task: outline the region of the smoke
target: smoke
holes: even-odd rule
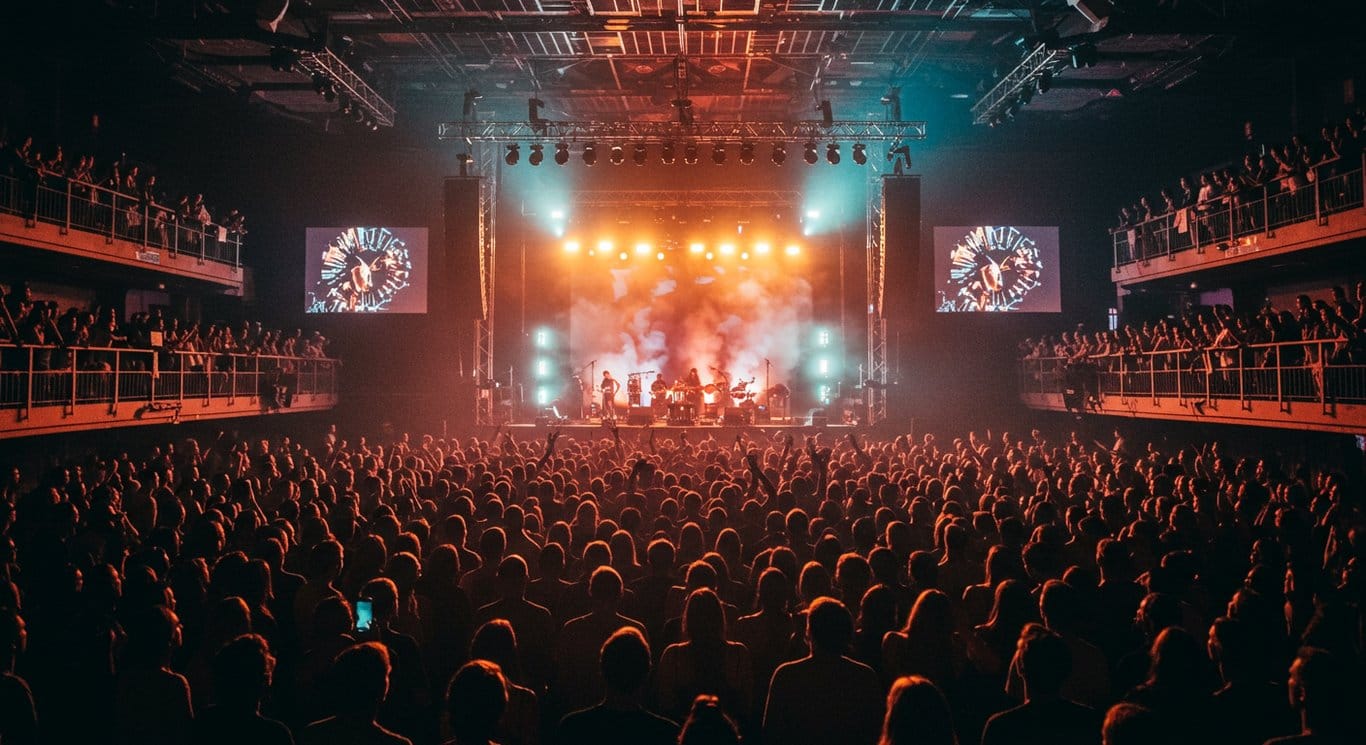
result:
[[[733,383],[755,379],[749,390],[758,394],[765,386],[765,359],[771,363],[769,385],[790,384],[799,371],[803,334],[812,316],[812,286],[807,278],[789,273],[784,268],[709,266],[694,273],[689,266],[650,265],[577,273],[570,319],[570,341],[575,367],[595,360],[598,379],[606,369],[622,382],[630,372],[660,372],[670,384],[686,376],[690,368],[697,368],[704,383],[716,378],[712,366],[729,371]],[[652,375],[643,381],[647,394]]]

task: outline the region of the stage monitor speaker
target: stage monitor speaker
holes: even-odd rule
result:
[[[828,426],[829,420],[827,411],[824,409],[813,409],[809,411],[808,422],[809,426],[816,427],[824,427]]]
[[[727,426],[747,426],[752,424],[751,412],[749,409],[738,407],[726,407],[723,416],[723,424]]]
[[[651,407],[645,406],[631,406],[626,419],[627,424],[631,426],[649,426],[653,421],[653,413]]]

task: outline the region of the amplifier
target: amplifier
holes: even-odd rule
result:
[[[631,426],[649,426],[653,421],[653,413],[651,407],[645,406],[631,406],[627,415],[626,423]]]

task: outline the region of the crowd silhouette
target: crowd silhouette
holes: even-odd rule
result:
[[[92,453],[33,474],[13,467],[0,487],[0,743],[448,743],[920,744],[1337,743],[1360,742],[1359,692],[1363,669],[1362,489],[1329,464],[1284,462],[1271,452],[1236,454],[1218,443],[1107,447],[1072,435],[973,433],[961,438],[759,434],[723,440],[610,429],[600,437],[521,440],[502,430],[482,437],[343,439],[333,427],[311,442],[291,438],[182,440],[139,453]]]

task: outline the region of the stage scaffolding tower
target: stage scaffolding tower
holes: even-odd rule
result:
[[[473,358],[477,395],[474,421],[478,425],[496,425],[495,409],[497,405],[494,369],[494,341],[496,254],[496,208],[498,189],[499,152],[497,144],[480,142],[472,145],[476,174],[479,178],[478,193],[478,255],[480,314],[475,321]]]
[[[882,177],[875,172],[870,172],[867,188],[870,192],[867,196],[866,242],[867,352],[866,378],[861,382],[865,390],[865,400],[867,407],[867,423],[874,426],[882,422],[887,418],[886,387],[888,381],[887,344],[887,323],[884,311],[886,264],[886,243],[883,216],[886,208]]]

